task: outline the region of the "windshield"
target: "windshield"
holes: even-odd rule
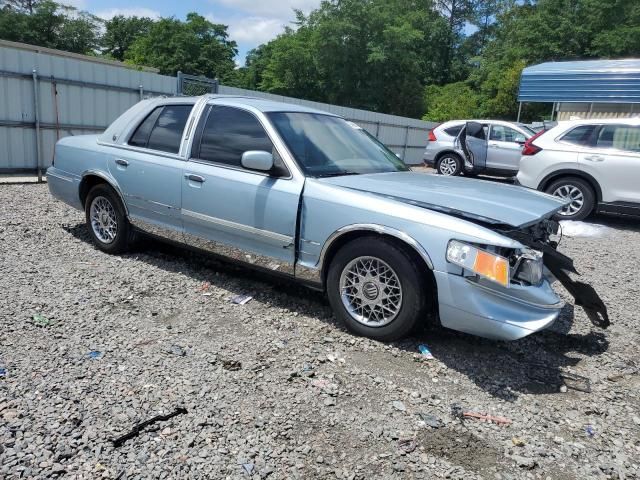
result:
[[[357,125],[340,118],[327,115],[310,113],[275,112],[267,115],[306,175],[317,177],[407,171],[408,167],[392,152]]]

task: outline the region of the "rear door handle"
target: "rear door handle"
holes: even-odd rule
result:
[[[116,164],[121,166],[126,167],[129,165],[129,162],[123,159],[117,158],[115,161]]]
[[[184,177],[190,181],[198,182],[199,183],[203,183],[205,182],[205,178],[201,176],[193,174],[186,173]]]
[[[589,155],[584,157],[585,160],[596,162],[601,162],[605,160],[606,159],[602,156],[598,155]]]

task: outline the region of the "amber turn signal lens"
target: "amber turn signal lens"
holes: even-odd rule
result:
[[[509,267],[507,259],[503,257],[497,256],[478,249],[473,268],[473,271],[507,287],[509,283]]]

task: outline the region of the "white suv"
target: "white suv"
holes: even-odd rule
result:
[[[569,202],[559,215],[564,219],[581,220],[595,211],[603,211],[630,214],[640,214],[640,117],[631,119],[583,120],[562,122],[557,126],[530,139],[524,144],[517,181],[521,185],[540,190],[565,199]]]

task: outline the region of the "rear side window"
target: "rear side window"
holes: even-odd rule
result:
[[[450,127],[444,130],[448,135],[455,137],[457,137],[460,132],[462,129],[463,125],[460,125],[456,126]]]
[[[194,156],[200,159],[237,167],[241,167],[241,159],[244,152],[254,150],[273,152],[273,146],[267,134],[255,116],[248,112],[236,108],[221,106],[214,106],[210,111],[204,125],[198,151]]]
[[[166,105],[155,109],[149,115],[138,127],[129,141],[129,145],[141,147],[171,153],[178,153],[182,136],[187,120],[194,105]]]
[[[490,135],[490,140],[515,143],[516,142],[523,142],[526,140],[525,136],[521,133],[509,127],[501,125],[492,125]]]
[[[640,127],[636,127],[621,125],[605,125],[599,130],[596,146],[599,148],[610,148],[634,152],[640,152]]]
[[[588,146],[592,144],[591,139],[594,132],[598,125],[582,125],[584,126],[579,126],[573,129],[561,137],[561,141],[572,144],[577,145],[584,146]]]

